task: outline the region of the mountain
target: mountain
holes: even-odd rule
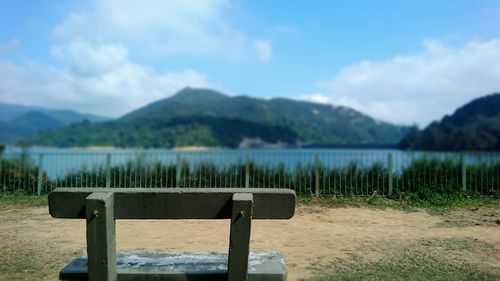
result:
[[[486,151],[490,150],[500,150],[500,93],[496,93],[476,99],[457,109],[451,116],[447,115],[439,122],[433,122],[423,130],[412,129],[404,138],[399,146],[404,149],[436,150],[451,151],[482,150]]]
[[[5,122],[0,122],[0,139],[7,143],[13,143],[23,138],[29,137],[39,132],[46,130],[50,130],[62,128],[64,125],[59,121],[51,117],[39,112],[35,111],[29,111],[9,121]]]
[[[184,106],[194,105],[195,106],[199,106],[200,102],[207,103],[206,105],[216,105],[220,102],[229,98],[230,97],[219,92],[209,89],[193,89],[188,87],[181,90],[177,93],[171,97],[163,99],[145,106],[126,115],[121,119],[126,120],[130,120],[142,114],[148,115],[149,113],[169,106],[173,104],[180,104]],[[195,108],[189,109],[194,110]]]
[[[4,103],[0,103],[0,121],[6,122],[7,121],[11,121],[16,118],[20,116],[29,112],[37,112],[42,113],[60,122],[65,125],[80,122],[84,120],[88,120],[92,122],[99,122],[111,119],[106,117],[90,114],[77,112],[70,110],[56,110],[38,107],[19,105]]]
[[[231,97],[213,90],[185,88],[173,96],[150,104],[132,112],[116,120],[94,124],[88,123],[74,124],[59,130],[43,133],[30,139],[27,143],[41,145],[70,146],[109,145],[127,147],[135,146],[150,147],[198,146],[214,146],[237,147],[241,144],[256,143],[284,143],[292,145],[298,143],[321,144],[395,144],[399,142],[408,129],[375,120],[355,110],[348,108],[280,98],[268,100],[252,98],[244,96]]]
[[[58,129],[68,125],[86,120],[97,122],[106,120],[107,118],[89,114],[80,113],[69,110],[53,110],[36,107],[32,107],[2,103],[0,103],[0,143],[15,143],[23,139],[30,137],[39,132]]]

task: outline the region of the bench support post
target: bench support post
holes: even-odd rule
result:
[[[250,235],[253,206],[253,195],[249,193],[235,193],[232,198],[232,212],[230,232],[230,237],[228,261],[228,280],[239,280],[243,281],[247,280]]]
[[[116,262],[115,222],[114,217],[114,198],[113,193],[97,192],[89,195],[86,199],[87,244],[88,264],[88,273],[89,281],[117,281]]]

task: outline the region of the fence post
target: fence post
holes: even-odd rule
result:
[[[249,188],[250,186],[250,158],[248,154],[246,155],[245,170],[245,188]]]
[[[110,188],[111,186],[111,153],[108,153],[106,156],[106,188]]]
[[[40,153],[38,157],[38,166],[37,185],[37,195],[40,196],[42,191],[43,175],[43,153]]]
[[[393,156],[391,152],[390,154],[389,152],[387,161],[388,169],[388,195],[391,196],[392,196],[393,192]]]
[[[462,186],[462,191],[465,192],[466,192],[467,186],[466,188],[467,178],[467,174],[466,176],[467,171],[466,166],[465,156],[462,152],[461,157],[461,164]]]
[[[176,187],[179,187],[181,178],[182,168],[181,158],[179,153],[177,153],[176,156]]]
[[[318,197],[319,197],[320,191],[320,166],[321,166],[319,154],[316,154],[315,157],[315,196]]]

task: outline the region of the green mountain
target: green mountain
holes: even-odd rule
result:
[[[319,144],[396,144],[409,129],[377,121],[357,111],[347,108],[279,98],[268,100],[252,98],[243,96],[231,97],[214,90],[185,88],[173,96],[153,103],[130,113],[117,120],[93,124],[89,122],[71,125],[56,131],[43,133],[28,140],[28,144],[64,146],[110,145],[125,147],[137,146],[148,147],[166,147],[198,145],[203,146],[216,146],[237,147],[244,143],[261,142],[294,144],[298,143]]]
[[[476,99],[459,108],[450,116],[446,116],[439,122],[433,122],[428,127],[421,131],[414,129],[409,132],[400,143],[400,147],[404,149],[436,150],[451,151],[480,150],[500,150],[500,93],[496,93]]]
[[[89,120],[93,122],[97,122],[107,120],[107,118],[94,115],[81,113],[69,110],[52,110],[43,108],[9,104],[4,103],[0,103],[0,143],[7,143],[11,144],[23,139],[30,137],[39,132],[58,129],[73,123],[81,122],[85,120]]]
[[[0,121],[6,122],[11,121],[29,112],[37,112],[41,113],[58,121],[65,125],[80,122],[86,120],[93,122],[99,122],[111,119],[106,117],[90,114],[77,112],[70,110],[57,110],[38,107],[19,105],[4,103],[0,103]]]
[[[64,124],[57,120],[51,117],[39,112],[35,111],[31,111],[21,115],[17,117],[12,120],[5,122],[0,122],[0,141],[7,143],[14,143],[19,140],[24,138],[29,137],[39,132],[46,130],[50,130],[62,128]]]

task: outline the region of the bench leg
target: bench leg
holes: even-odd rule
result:
[[[230,240],[228,260],[228,281],[247,281],[248,263],[249,249],[253,201],[253,195],[249,193],[237,193],[233,195],[232,202],[232,212],[230,232]]]
[[[90,281],[117,281],[116,262],[115,222],[114,217],[114,200],[113,193],[97,192],[89,195],[86,199],[87,244],[88,262],[88,275]]]

